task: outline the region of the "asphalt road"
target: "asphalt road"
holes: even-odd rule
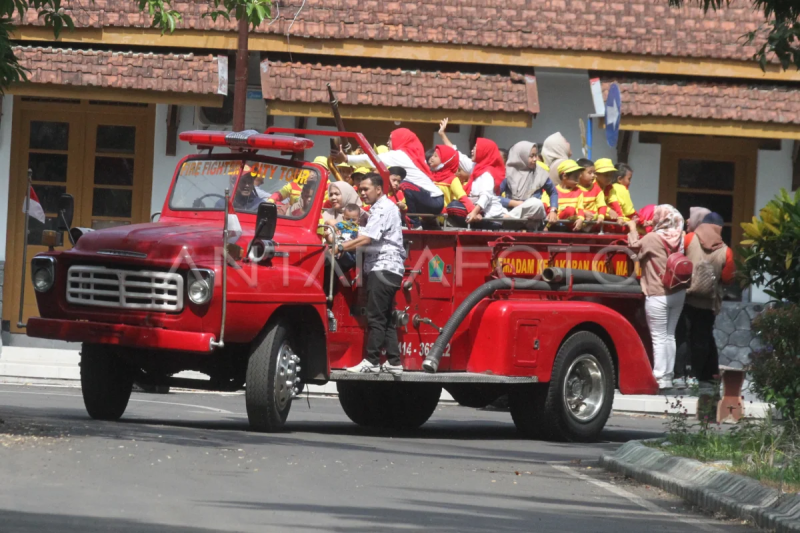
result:
[[[752,532],[747,526],[694,512],[676,498],[601,471],[596,462],[599,455],[629,439],[658,436],[663,422],[654,418],[613,416],[599,444],[560,444],[522,440],[516,434],[508,413],[479,411],[443,404],[421,430],[403,435],[362,430],[347,419],[335,398],[313,398],[295,401],[286,433],[259,434],[248,432],[243,396],[183,393],[164,395],[135,394],[121,423],[96,422],[86,416],[79,389],[0,385],[0,491],[0,533],[63,532],[175,533],[303,531],[420,531],[464,533],[489,531],[598,532]]]

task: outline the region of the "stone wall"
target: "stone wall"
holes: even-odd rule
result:
[[[753,319],[764,310],[764,304],[747,304],[731,302],[724,302],[720,314],[716,317],[714,335],[719,354],[719,365],[735,368],[744,368],[749,364],[751,351],[761,348],[760,341],[751,330],[751,324]],[[744,380],[743,392],[745,401],[761,401],[749,389],[750,382],[749,377]]]
[[[751,331],[751,321],[764,310],[764,304],[746,304],[727,302],[723,304],[722,312],[716,317],[714,335],[719,353],[719,365],[737,368],[744,368],[749,362],[749,356],[752,351],[760,348],[760,342]]]

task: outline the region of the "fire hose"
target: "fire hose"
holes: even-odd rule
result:
[[[566,292],[570,290],[574,292],[586,292],[640,294],[641,288],[638,283],[621,284],[618,280],[614,285],[604,285],[597,283],[585,283],[555,287],[555,283],[551,284],[544,281],[520,278],[511,278],[505,277],[490,281],[480,286],[464,299],[444,326],[433,346],[422,364],[424,370],[429,373],[436,373],[445,348],[463,321],[480,301],[497,291],[505,289]],[[613,276],[614,278],[627,279],[619,276]],[[573,269],[573,274],[578,271]]]

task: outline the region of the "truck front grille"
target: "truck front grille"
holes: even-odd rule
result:
[[[94,266],[73,266],[68,269],[67,292],[67,302],[75,304],[102,307],[173,312],[180,312],[183,307],[183,278],[177,273],[142,271],[133,271]]]

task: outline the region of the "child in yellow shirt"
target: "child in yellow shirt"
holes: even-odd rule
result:
[[[582,213],[584,220],[590,220],[596,219],[599,223],[604,220],[608,210],[605,200],[605,194],[595,180],[595,167],[593,162],[587,159],[579,159],[578,164],[584,167],[584,172],[580,175],[578,187],[582,192],[581,199],[578,208]],[[576,229],[580,229],[582,223],[577,225]]]
[[[610,220],[615,220],[623,215],[616,192],[613,185],[616,181],[616,176],[618,171],[611,160],[607,158],[602,158],[595,161],[595,175],[596,183],[605,194],[604,198],[606,206],[609,208],[606,213],[606,218]]]
[[[631,166],[625,163],[617,163],[618,170],[616,182],[612,186],[622,212],[622,222],[626,222],[629,220],[636,220],[638,216],[630,195],[629,189],[633,174],[633,170]]]
[[[570,219],[576,216],[579,221],[583,219],[582,211],[579,212],[579,205],[582,192],[578,187],[579,176],[583,173],[584,169],[575,160],[565,160],[559,165],[557,169],[561,182],[555,186],[558,194],[558,219],[563,220]]]

